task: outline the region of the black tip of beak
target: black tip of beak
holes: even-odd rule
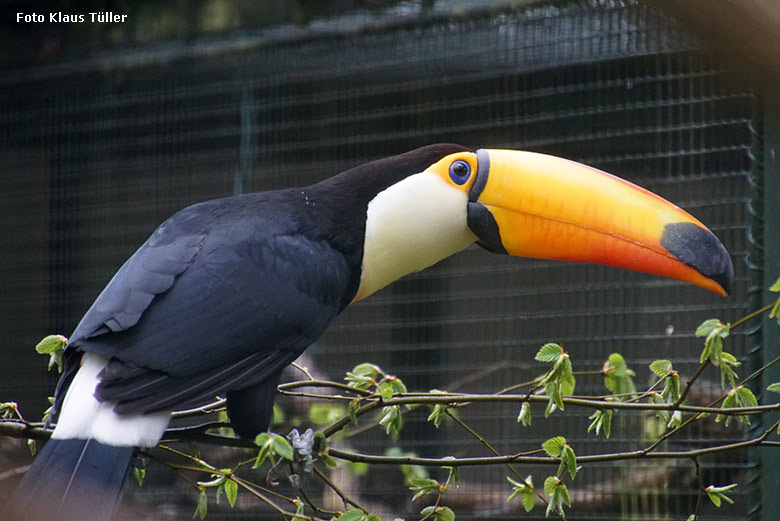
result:
[[[661,245],[686,265],[690,266],[702,275],[718,283],[728,295],[732,292],[734,277],[734,269],[728,253],[717,237],[708,230],[689,222],[679,222],[665,225],[661,240]]]

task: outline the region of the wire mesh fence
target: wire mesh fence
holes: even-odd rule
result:
[[[43,362],[31,353],[34,343],[47,333],[68,333],[112,274],[162,219],[189,203],[233,193],[308,184],[356,164],[434,142],[451,141],[474,147],[527,149],[563,156],[599,167],[647,187],[693,213],[717,234],[732,254],[737,273],[735,294],[727,301],[677,282],[599,267],[495,257],[474,247],[349,308],[309,352],[308,366],[320,376],[338,380],[357,363],[370,361],[403,378],[408,388],[493,392],[539,375],[533,355],[544,342],[562,342],[578,369],[599,369],[611,352],[622,352],[644,385],[651,360],[668,357],[684,375],[698,366],[699,345],[692,333],[700,322],[715,315],[728,319],[742,315],[747,297],[745,258],[747,249],[751,124],[758,104],[752,92],[734,80],[741,73],[720,67],[670,21],[632,1],[558,2],[449,18],[249,46],[225,55],[215,45],[212,53],[169,60],[151,50],[140,65],[86,62],[55,70],[33,70],[0,79],[0,232],[5,246],[0,254],[0,349],[15,362],[0,364],[3,398],[15,399],[35,418],[55,380],[42,377]],[[590,465],[572,487],[572,519],[676,519],[694,510],[698,487],[691,464],[673,461]],[[649,438],[657,426],[648,415],[619,415],[608,441],[587,433],[587,412],[555,416],[521,428],[511,406],[463,408],[461,417],[504,454],[536,449],[539,441],[560,433],[581,453],[629,450]],[[390,440],[376,427],[343,442],[366,452],[382,454],[394,445],[422,456],[461,456],[481,451],[468,433],[451,424],[436,430],[426,419],[429,411],[409,411],[399,440]],[[503,467],[464,470],[461,487],[445,496],[461,519],[514,519],[521,505],[506,502],[509,490]],[[360,477],[350,470],[337,471],[343,488],[380,512],[403,516],[417,511],[398,469],[379,467]],[[129,488],[128,499],[136,511],[186,517],[194,510],[194,492],[158,468],[143,489]],[[723,484],[739,481],[750,464],[744,452],[701,460],[708,481]],[[745,431],[708,421],[671,445],[720,443],[744,438]],[[240,503],[238,509],[216,508],[213,519],[258,519],[263,505]],[[707,513],[707,519],[733,519],[746,510],[746,490],[740,491],[736,506]],[[577,392],[602,393],[601,377],[581,376]],[[746,353],[746,337],[736,334],[730,348],[739,357]],[[522,468],[540,484],[550,469]],[[691,400],[709,401],[707,384]],[[288,412],[301,406],[283,399]],[[541,509],[526,517],[542,519]]]

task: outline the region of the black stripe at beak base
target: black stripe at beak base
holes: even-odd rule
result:
[[[484,189],[487,183],[490,167],[490,160],[488,151],[484,149],[479,149],[476,151],[477,163],[477,170],[474,182],[469,192],[469,202],[474,203],[476,202]]]

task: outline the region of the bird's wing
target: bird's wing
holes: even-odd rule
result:
[[[165,223],[118,272],[82,320],[71,339],[70,348],[94,352],[109,359],[96,394],[102,400],[115,401],[118,413],[145,412],[191,405],[227,391],[256,384],[294,360],[321,333],[344,306],[354,273],[353,267],[327,241],[309,237],[294,226],[294,220],[275,215],[254,214],[245,219],[240,212],[231,218],[190,219],[188,226]]]

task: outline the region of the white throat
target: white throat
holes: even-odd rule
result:
[[[368,204],[366,230],[360,287],[354,300],[360,300],[407,274],[424,269],[461,250],[478,239],[467,226],[467,194],[447,184],[445,180],[433,173],[425,172],[410,176],[380,193]]]

